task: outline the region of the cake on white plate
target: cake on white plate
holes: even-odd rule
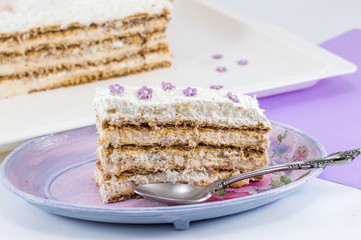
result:
[[[168,48],[168,40],[165,32],[170,18],[171,4],[169,0],[12,0],[0,0],[0,99],[49,89],[86,83],[167,67],[171,65],[171,54]]]
[[[94,105],[97,115],[98,142],[97,155],[98,159],[94,179],[99,187],[100,193],[104,202],[114,202],[138,197],[132,190],[138,185],[158,182],[187,183],[202,186],[221,178],[264,167],[268,162],[267,150],[269,146],[269,140],[267,134],[270,129],[270,124],[260,108],[256,98],[236,92],[225,91],[222,86],[211,86],[210,89],[194,88],[178,89],[170,83],[163,82],[160,87],[133,87],[116,84],[106,88],[97,89]],[[245,180],[232,185],[236,187],[246,184],[250,180]]]

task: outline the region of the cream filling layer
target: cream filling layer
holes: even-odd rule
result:
[[[104,202],[108,202],[112,200],[112,198],[118,198],[123,196],[132,194],[134,189],[136,186],[151,183],[161,183],[165,182],[170,183],[184,183],[202,186],[209,184],[217,180],[228,177],[232,175],[241,174],[238,170],[226,172],[215,172],[211,173],[198,171],[190,173],[186,173],[175,171],[167,171],[159,173],[148,175],[135,175],[129,178],[124,180],[120,180],[113,176],[110,180],[105,180],[100,169],[96,169],[94,176],[94,180],[98,183],[99,187],[99,191],[102,197]],[[249,179],[248,179],[238,182],[239,185],[243,185],[249,183]]]
[[[219,146],[253,147],[253,149],[262,150],[268,149],[269,145],[269,141],[267,135],[251,131],[240,131],[234,130],[234,131],[218,129],[201,129],[197,128],[185,129],[175,127],[173,128],[157,128],[152,130],[139,128],[121,128],[118,130],[113,130],[103,129],[98,132],[98,144],[104,147],[110,147],[119,148],[123,145],[150,146],[154,145],[166,147],[175,145],[184,146],[195,147],[200,144],[204,145]],[[98,130],[100,126],[98,121]]]
[[[0,99],[3,98],[26,94],[32,91],[44,89],[49,87],[53,85],[60,84],[66,81],[68,81],[77,76],[97,74],[102,71],[104,72],[115,71],[124,69],[128,69],[135,68],[143,66],[147,64],[151,64],[166,61],[171,61],[171,54],[157,53],[149,54],[144,57],[140,57],[129,60],[109,64],[95,67],[91,67],[84,69],[79,69],[74,71],[68,72],[64,72],[57,74],[53,74],[46,77],[40,78],[27,79],[13,80],[8,80],[0,81]]]
[[[82,41],[88,41],[89,39],[110,38],[114,36],[122,36],[133,35],[139,33],[152,32],[158,29],[165,29],[168,23],[168,19],[160,18],[148,22],[144,22],[144,24],[134,26],[126,28],[120,26],[117,28],[104,27],[100,27],[95,29],[91,29],[87,31],[71,32],[65,32],[56,37],[48,38],[40,38],[32,40],[27,40],[20,43],[11,41],[0,43],[0,52],[18,52],[23,53],[34,46],[41,45],[53,44],[60,45],[67,43],[77,42]]]
[[[165,35],[161,34],[161,35],[156,36],[144,45],[134,44],[128,45],[127,43],[126,45],[115,42],[116,46],[109,46],[113,48],[104,49],[100,46],[95,46],[86,48],[82,51],[73,51],[71,56],[52,55],[41,58],[33,59],[30,61],[19,61],[15,64],[11,63],[0,64],[0,75],[12,75],[21,72],[33,71],[38,68],[46,68],[49,66],[58,66],[62,64],[71,65],[82,64],[85,62],[91,62],[106,61],[107,58],[112,58],[116,57],[118,58],[121,56],[128,57],[141,51],[142,50],[156,48],[157,46],[168,45],[168,39]]]
[[[106,174],[120,176],[124,172],[134,172],[134,174],[141,172],[153,172],[179,169],[186,173],[197,171],[205,171],[214,169],[225,170],[237,170],[248,171],[260,168],[268,164],[268,157],[267,153],[259,154],[251,153],[247,156],[243,150],[221,149],[214,148],[210,149],[206,148],[199,148],[188,150],[178,149],[174,148],[162,149],[153,148],[149,149],[115,149],[109,156],[106,148],[98,147],[97,152],[97,156],[101,164],[101,167]]]

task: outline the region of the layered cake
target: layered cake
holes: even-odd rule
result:
[[[267,150],[269,143],[267,135],[270,129],[270,124],[260,108],[256,98],[236,92],[225,91],[222,86],[212,86],[208,89],[194,88],[178,89],[170,83],[163,82],[161,87],[136,87],[112,85],[107,89],[97,89],[95,100],[95,107],[97,115],[98,142],[96,171],[94,177],[104,202],[109,203],[137,197],[133,190],[138,185],[163,182],[192,184],[203,186],[222,178],[263,167],[268,163]],[[231,185],[235,187],[248,183],[249,179]]]
[[[55,88],[80,84],[147,71],[170,66],[171,62],[171,56],[168,46],[168,40],[165,32],[169,21],[170,7],[170,0],[43,0],[0,0],[0,99]]]

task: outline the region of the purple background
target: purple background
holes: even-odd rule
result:
[[[355,29],[321,44],[322,47],[352,62],[358,66],[358,70],[355,73],[326,79],[322,80],[312,87],[302,90],[260,99],[260,104],[263,109],[266,109],[267,118],[277,121],[296,127],[318,139],[325,147],[327,152],[331,153],[339,151],[361,148],[361,38],[361,29]],[[319,178],[328,180],[361,189],[361,157],[359,157],[348,165],[327,168]]]

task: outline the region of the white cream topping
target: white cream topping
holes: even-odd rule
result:
[[[197,87],[197,95],[188,97],[183,94],[182,89],[169,90],[165,91],[160,87],[153,87],[153,97],[150,99],[140,99],[137,92],[140,87],[125,86],[125,91],[120,94],[114,94],[110,92],[108,88],[97,88],[94,104],[100,123],[104,120],[116,125],[124,121],[147,122],[157,121],[158,122],[170,122],[186,120],[187,121],[195,121],[206,124],[237,127],[245,125],[253,125],[262,124],[267,127],[270,127],[270,123],[265,116],[262,109],[260,109],[256,98],[250,96],[244,95],[237,91],[227,90],[217,90],[201,88]],[[226,96],[229,91],[238,96],[239,103],[235,103]]]
[[[31,28],[52,25],[59,25],[63,27],[76,22],[81,24],[87,26],[95,22],[104,22],[115,19],[119,19],[130,16],[143,13],[154,14],[158,14],[162,13],[164,9],[171,9],[171,4],[169,0],[0,0],[0,33],[20,32],[25,31]]]

